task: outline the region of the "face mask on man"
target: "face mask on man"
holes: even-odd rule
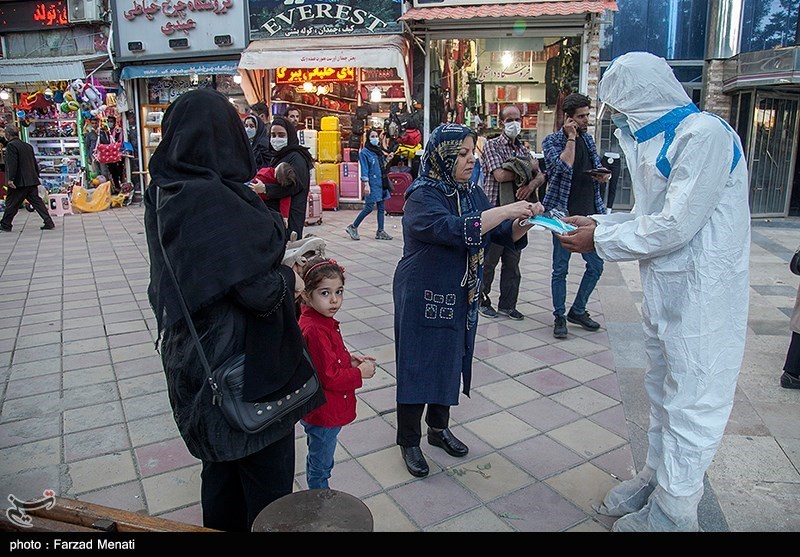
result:
[[[279,151],[288,145],[288,138],[274,137],[270,139],[271,146],[277,151]]]
[[[255,137],[256,133],[256,129],[254,128],[247,127],[246,129],[245,127],[246,134],[249,139],[253,139]]]
[[[613,123],[617,128],[621,130],[623,134],[626,134],[633,137],[634,135],[629,126],[628,117],[624,114],[621,113],[611,114],[611,119]]]
[[[379,138],[375,137],[371,137],[369,140],[372,146],[378,146],[380,141]]]
[[[512,121],[513,122],[508,122],[504,124],[504,131],[506,135],[512,139],[516,138],[519,134],[521,130],[521,126],[520,122]]]

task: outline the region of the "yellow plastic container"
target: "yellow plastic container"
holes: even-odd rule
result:
[[[338,185],[340,182],[340,171],[339,164],[335,163],[319,163],[316,174],[317,184],[320,184],[325,181],[333,181]]]
[[[320,131],[318,135],[318,160],[321,162],[327,162],[329,163],[341,161],[341,133],[338,131]],[[324,179],[317,175],[317,184]],[[338,167],[336,180],[338,181]]]
[[[320,130],[324,132],[325,131],[340,131],[340,121],[338,116],[326,116],[320,119]]]

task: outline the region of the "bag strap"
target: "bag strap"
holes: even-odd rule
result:
[[[159,206],[159,189],[156,184],[156,213],[157,235],[166,267],[176,289],[178,294],[178,299],[180,306],[196,347],[202,364],[207,374],[207,378],[212,390],[212,405],[221,404],[222,399],[222,395],[212,373],[211,369],[195,328],[190,313],[186,304],[176,277],[168,257],[162,240],[161,229],[161,223],[158,210]]]

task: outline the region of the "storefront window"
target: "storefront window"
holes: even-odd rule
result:
[[[800,44],[800,24],[797,20],[800,16],[800,4],[795,0],[744,0],[741,35],[741,51],[746,52],[762,50],[766,50]]]
[[[93,54],[105,52],[106,35],[98,28],[94,29],[84,26],[78,26],[74,28],[30,32],[8,33],[4,35],[6,51],[5,55],[9,58],[30,58]]]
[[[441,123],[452,122],[471,126],[488,139],[501,133],[500,115],[503,109],[511,104],[519,107],[522,117],[520,138],[531,150],[541,151],[541,141],[558,126],[559,105],[565,95],[579,90],[581,50],[579,37],[533,37],[521,38],[454,39],[432,42],[430,125],[432,129]]]
[[[241,88],[240,84],[236,82],[234,75],[223,74],[215,75],[216,90],[228,97],[231,102],[240,114],[244,114],[248,108],[248,104]]]
[[[149,79],[147,83],[148,100],[149,104],[169,104],[188,91],[199,88],[213,88],[214,82],[214,76],[210,75],[196,75],[168,77]]]
[[[162,135],[161,122],[165,111],[169,104],[188,91],[200,88],[209,88],[217,90],[226,95],[242,115],[247,109],[247,104],[240,86],[234,79],[234,75],[222,74],[191,74],[189,75],[162,77],[140,80],[144,85],[144,93],[139,92],[148,100],[140,104],[141,132],[141,138],[137,137],[135,141],[140,142],[145,170],[149,165],[149,160],[161,140]]]
[[[706,23],[708,7],[708,0],[617,0],[618,12],[608,12],[612,23],[601,26],[601,60],[610,60],[625,53],[635,51],[647,51],[670,60],[703,60],[705,51]]]

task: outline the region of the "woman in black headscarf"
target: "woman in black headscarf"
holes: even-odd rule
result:
[[[261,120],[255,115],[249,115],[244,118],[243,122],[248,139],[253,152],[257,170],[270,165],[266,164],[270,157],[269,152],[270,147],[267,128]]]
[[[233,355],[245,351],[245,399],[251,401],[281,397],[292,384],[308,378],[314,372],[302,355],[303,341],[294,313],[295,273],[281,264],[287,239],[281,216],[267,207],[244,183],[255,175],[255,161],[239,116],[223,94],[203,88],[185,93],[166,110],[162,124],[163,137],[150,162],[151,182],[145,194],[145,224],[150,260],[149,300],[157,320],[161,356],[175,420],[190,453],[202,461],[201,497],[204,526],[221,530],[248,531],[258,513],[271,502],[293,491],[295,422],[321,403],[319,396],[287,418],[257,434],[247,434],[230,427],[212,397],[208,380],[179,303],[182,294],[212,370]],[[179,293],[165,265],[162,243],[180,288]]]
[[[308,149],[300,145],[295,127],[290,121],[278,115],[273,120],[269,129],[270,146],[268,154],[267,166],[275,167],[282,162],[288,162],[294,170],[297,178],[298,191],[292,195],[288,224],[289,233],[296,232],[298,239],[302,238],[306,215],[310,182],[310,171],[313,166],[313,159]]]

